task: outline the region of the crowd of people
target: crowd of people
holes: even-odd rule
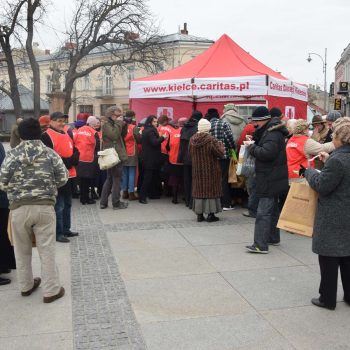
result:
[[[251,253],[268,254],[270,245],[280,245],[280,234],[277,221],[292,182],[306,181],[319,195],[313,240],[313,251],[318,254],[321,274],[320,297],[312,299],[312,304],[330,309],[335,309],[338,267],[340,268],[344,291],[344,301],[350,304],[350,230],[348,217],[350,166],[350,119],[333,110],[325,117],[315,115],[311,123],[301,119],[286,120],[278,108],[257,107],[249,118],[240,116],[236,105],[230,103],[225,105],[221,115],[217,109],[209,108],[204,115],[199,111],[193,111],[190,117],[173,121],[167,116],[149,116],[138,123],[134,111],[124,111],[116,105],[107,109],[105,117],[98,118],[81,112],[72,126],[67,123],[67,116],[60,112],[55,112],[48,116],[18,120],[11,134],[11,149],[6,156],[1,144],[0,205],[2,222],[0,237],[0,273],[6,273],[16,267],[22,296],[29,296],[41,283],[41,278],[33,278],[31,267],[31,249],[35,243],[42,262],[43,300],[47,304],[65,295],[55,263],[55,242],[67,243],[80,233],[71,231],[71,216],[72,198],[79,198],[82,205],[96,204],[98,197],[100,210],[109,209],[109,196],[112,210],[127,209],[130,201],[136,201],[146,206],[150,200],[166,196],[176,205],[182,201],[196,216],[198,222],[214,222],[219,220],[218,212],[233,210],[238,203],[248,209],[242,215],[255,219],[253,243],[245,248]],[[240,148],[244,143],[255,162],[254,174],[246,178],[238,177],[236,182],[229,181],[229,175]],[[98,165],[98,151],[114,147],[120,162],[106,170],[101,170]],[[14,251],[7,237],[7,223],[9,219]],[[1,277],[0,284],[10,283],[9,279]]]

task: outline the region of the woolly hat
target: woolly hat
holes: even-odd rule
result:
[[[194,111],[193,111],[191,116],[190,119],[198,121],[202,118],[203,118],[203,116],[202,112],[196,110]]]
[[[210,120],[214,118],[215,118],[219,119],[220,117],[220,116],[217,109],[213,108],[209,108],[207,112],[206,117],[209,121]]]
[[[44,115],[42,116],[37,120],[39,120],[40,126],[48,126],[50,123],[50,116],[48,115]]]
[[[238,110],[236,105],[231,103],[227,104],[225,104],[224,107],[224,113],[226,113],[226,112],[231,110],[235,112],[235,115],[239,116],[238,115]]]
[[[327,114],[326,121],[333,122],[335,122],[337,119],[342,117],[341,113],[337,111],[333,110],[334,111],[331,111]]]
[[[311,125],[312,123],[312,125],[325,123],[325,119],[324,121],[320,115],[315,115],[312,119]]]
[[[76,119],[79,120],[83,120],[85,123],[87,119],[88,119],[89,115],[89,113],[78,113]]]
[[[295,135],[300,135],[304,134],[304,131],[309,128],[308,127],[309,125],[307,121],[302,119],[297,119],[294,124],[292,128],[292,133]]]
[[[76,127],[77,129],[87,124],[86,123],[84,120],[78,120],[74,122],[75,129]]]
[[[272,118],[275,117],[281,118],[280,117],[282,116],[282,112],[279,108],[275,107],[274,107],[270,109],[270,114]]]
[[[263,121],[267,120],[271,118],[271,116],[268,109],[264,106],[258,106],[253,112],[252,117],[252,121]]]
[[[89,116],[86,122],[86,124],[92,127],[94,127],[98,125],[99,124],[99,120],[94,116]]]
[[[201,132],[204,133],[206,132],[207,133],[210,131],[211,127],[211,123],[206,119],[202,118],[198,123],[198,132],[201,133]]]

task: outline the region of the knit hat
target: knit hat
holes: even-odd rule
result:
[[[84,120],[78,120],[74,122],[75,129],[76,127],[77,129],[87,124],[86,123]]]
[[[92,127],[96,127],[99,123],[99,120],[94,116],[89,116],[86,122],[86,124]]]
[[[211,123],[206,119],[202,118],[198,123],[198,132],[201,133],[208,133],[210,131],[211,127]]]
[[[191,116],[190,119],[198,121],[202,118],[203,118],[203,116],[202,112],[196,110],[194,111],[193,111]]]
[[[226,113],[226,112],[231,110],[234,111],[234,115],[237,116],[238,116],[238,110],[236,105],[231,103],[227,104],[225,104],[224,107],[224,113]]]
[[[308,127],[309,125],[307,121],[302,119],[297,119],[294,124],[292,128],[292,133],[295,135],[300,135],[304,134],[304,131],[309,128]]]
[[[270,109],[270,112],[271,118],[276,117],[280,118],[282,116],[282,112],[279,108],[275,107],[274,107]]]
[[[90,113],[78,113],[77,117],[75,118],[78,120],[84,120],[82,121],[86,122],[87,118],[88,120],[89,114]]]
[[[271,118],[271,114],[270,116],[269,111],[265,106],[258,106],[253,112],[252,117],[252,121],[263,121],[267,120]]]
[[[323,118],[319,115],[315,115],[312,119],[311,125],[312,123],[312,125],[325,123],[325,119],[324,121]]]
[[[207,112],[206,117],[209,121],[210,120],[214,118],[215,118],[219,119],[220,117],[220,116],[217,109],[213,108],[209,108]]]
[[[331,111],[327,114],[326,121],[333,122],[335,122],[337,119],[342,117],[341,113],[337,111],[333,110],[334,111]]]
[[[37,120],[39,120],[40,126],[48,126],[50,123],[50,116],[48,115],[44,115],[42,116]]]

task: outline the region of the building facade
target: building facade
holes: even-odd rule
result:
[[[340,109],[344,116],[350,116],[350,99],[349,95],[350,83],[350,43],[344,50],[341,55],[340,59],[336,65],[335,69],[334,92],[335,98],[341,101]]]

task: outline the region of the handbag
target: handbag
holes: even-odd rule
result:
[[[121,162],[120,161],[118,154],[115,149],[114,147],[102,150],[102,144],[103,136],[102,134],[100,145],[100,150],[98,153],[97,151],[99,168],[102,170],[106,170],[111,168]]]
[[[98,163],[101,170],[106,170],[111,168],[121,162],[118,155],[114,147],[112,148],[108,148],[104,150],[102,150],[97,153],[98,155]]]
[[[317,205],[318,195],[307,183],[297,183],[293,182],[290,188],[284,205],[277,224],[277,227],[294,233],[310,237],[312,237],[316,210]]]

